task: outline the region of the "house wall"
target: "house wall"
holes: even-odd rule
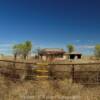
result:
[[[69,59],[68,58],[68,56],[67,55],[63,55],[63,60]]]
[[[44,54],[42,57],[43,62],[44,61],[48,60],[47,59],[47,58]]]
[[[42,55],[41,59],[44,61],[51,60],[66,60],[67,58],[67,56],[66,55],[62,55],[60,58],[58,54],[58,56],[53,55],[55,56],[46,55]]]

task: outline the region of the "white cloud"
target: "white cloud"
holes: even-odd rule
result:
[[[12,53],[12,48],[13,44],[9,43],[0,43],[0,54],[8,54]]]
[[[81,41],[77,39],[76,42],[80,42]]]
[[[87,42],[91,43],[95,42],[92,40],[87,40]]]
[[[0,52],[3,51],[10,51],[11,49],[10,48],[6,49],[8,48],[0,48]]]
[[[13,44],[8,43],[10,44],[6,43],[8,44],[2,43],[4,44],[0,44],[0,48],[3,47],[7,48],[12,46]]]
[[[79,45],[75,47],[78,47],[76,48],[83,49],[94,49],[95,46],[93,45]]]

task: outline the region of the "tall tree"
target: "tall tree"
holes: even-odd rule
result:
[[[23,45],[24,53],[23,51],[24,55],[24,59],[28,58],[28,56],[32,49],[32,42],[30,41],[26,41]]]
[[[100,44],[97,44],[95,47],[94,53],[95,53],[96,58],[100,58]]]
[[[32,49],[32,45],[31,41],[25,41],[27,42],[23,43],[22,48],[22,54],[24,58],[24,59],[28,58],[28,56]]]
[[[22,55],[24,59],[26,59],[31,51],[32,47],[32,45],[31,41],[26,41],[26,42],[19,44],[14,45],[13,48],[14,55],[15,61],[18,55]]]
[[[15,44],[12,48],[13,48],[14,59],[16,60],[18,55],[21,54],[20,45],[19,44]]]
[[[68,52],[71,53],[75,50],[75,49],[74,45],[70,44],[68,45],[67,46]]]

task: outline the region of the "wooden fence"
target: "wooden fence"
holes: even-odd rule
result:
[[[68,66],[66,67],[70,66],[71,72],[70,70],[71,76],[71,77],[74,83],[90,84],[100,84],[100,70],[99,70],[97,69],[99,68],[100,69],[100,63],[100,62],[96,63],[73,63],[61,64],[49,63],[48,66],[58,66],[58,65],[63,68],[63,66]],[[17,71],[24,72],[26,70],[27,72],[27,78],[28,76],[31,80],[32,77],[32,80],[34,76],[35,77],[34,73],[36,73],[33,69],[35,68],[33,67],[38,65],[37,63],[29,62],[22,62],[7,60],[0,60],[0,62],[9,63],[13,64],[15,67],[15,64],[23,64],[28,67],[26,69],[24,68],[15,68],[11,67],[11,68],[9,67],[7,72],[8,72],[8,74],[2,69],[3,67],[4,66],[0,67],[0,72],[1,74],[6,73],[8,77],[8,75],[9,74],[10,74],[10,76],[16,79],[19,79],[19,76],[14,75],[16,76],[13,75],[16,74]],[[90,69],[88,70],[76,70],[77,68],[75,67],[80,66],[78,67],[82,68],[86,67],[87,68],[86,66],[89,66]],[[54,72],[58,72],[63,74],[64,72],[66,73],[70,73],[67,71],[59,71],[55,70]],[[94,66],[95,70],[91,70],[91,66],[93,68]],[[51,75],[49,79],[52,79],[52,77]],[[98,68],[95,68],[97,67],[98,67]],[[13,74],[12,72],[13,70]]]

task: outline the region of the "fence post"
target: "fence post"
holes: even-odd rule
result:
[[[75,67],[74,69],[74,64],[72,64],[72,82],[73,84],[75,80],[74,75]]]

